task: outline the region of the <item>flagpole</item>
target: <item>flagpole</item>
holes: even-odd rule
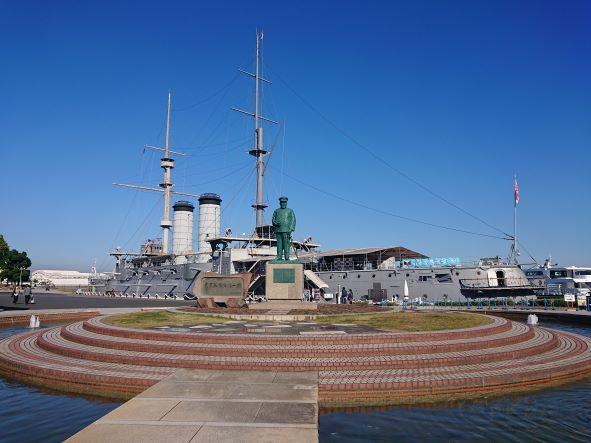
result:
[[[518,187],[517,183],[516,174],[514,174],[514,224],[513,247],[513,257],[516,265],[518,263],[517,248],[517,211],[518,197]]]

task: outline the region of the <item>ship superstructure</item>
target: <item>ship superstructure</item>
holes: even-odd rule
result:
[[[552,265],[552,259],[550,256],[542,266],[525,270],[525,274],[533,285],[543,286],[543,290],[538,291],[536,294],[542,297],[559,298],[569,298],[573,301],[577,300],[584,304],[587,296],[591,295],[591,268],[587,267],[567,266],[562,266]]]
[[[375,302],[392,301],[402,301],[405,296],[418,302],[451,301],[461,301],[470,298],[519,297],[532,295],[532,286],[519,266],[504,263],[499,257],[481,259],[475,264],[464,264],[456,257],[432,258],[400,246],[392,247],[360,248],[344,249],[305,254],[302,258],[306,269],[315,273],[326,285],[323,291],[339,295],[343,289],[351,290],[355,299],[368,299]]]

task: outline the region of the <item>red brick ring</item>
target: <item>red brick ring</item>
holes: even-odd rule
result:
[[[495,317],[489,325],[469,329],[423,333],[371,333],[322,336],[230,334],[206,332],[190,333],[130,329],[112,326],[102,322],[103,316],[11,337],[0,342],[0,372],[12,378],[65,391],[90,393],[103,396],[127,398],[142,391],[179,368],[292,371],[313,370],[319,372],[319,394],[321,406],[382,405],[466,398],[505,392],[528,390],[561,383],[591,375],[591,340],[581,336],[523,324]]]

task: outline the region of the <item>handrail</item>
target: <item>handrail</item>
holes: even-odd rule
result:
[[[460,287],[466,289],[491,288],[514,287],[526,287],[535,288],[526,277],[508,277],[500,278],[489,278],[459,279]]]

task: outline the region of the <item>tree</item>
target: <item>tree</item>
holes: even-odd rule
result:
[[[4,262],[6,255],[9,251],[9,247],[2,234],[0,234],[0,270],[3,262]]]
[[[28,281],[30,274],[29,268],[31,265],[31,261],[28,257],[26,252],[20,252],[15,249],[10,249],[3,236],[0,233],[0,281],[7,279],[8,282]]]

